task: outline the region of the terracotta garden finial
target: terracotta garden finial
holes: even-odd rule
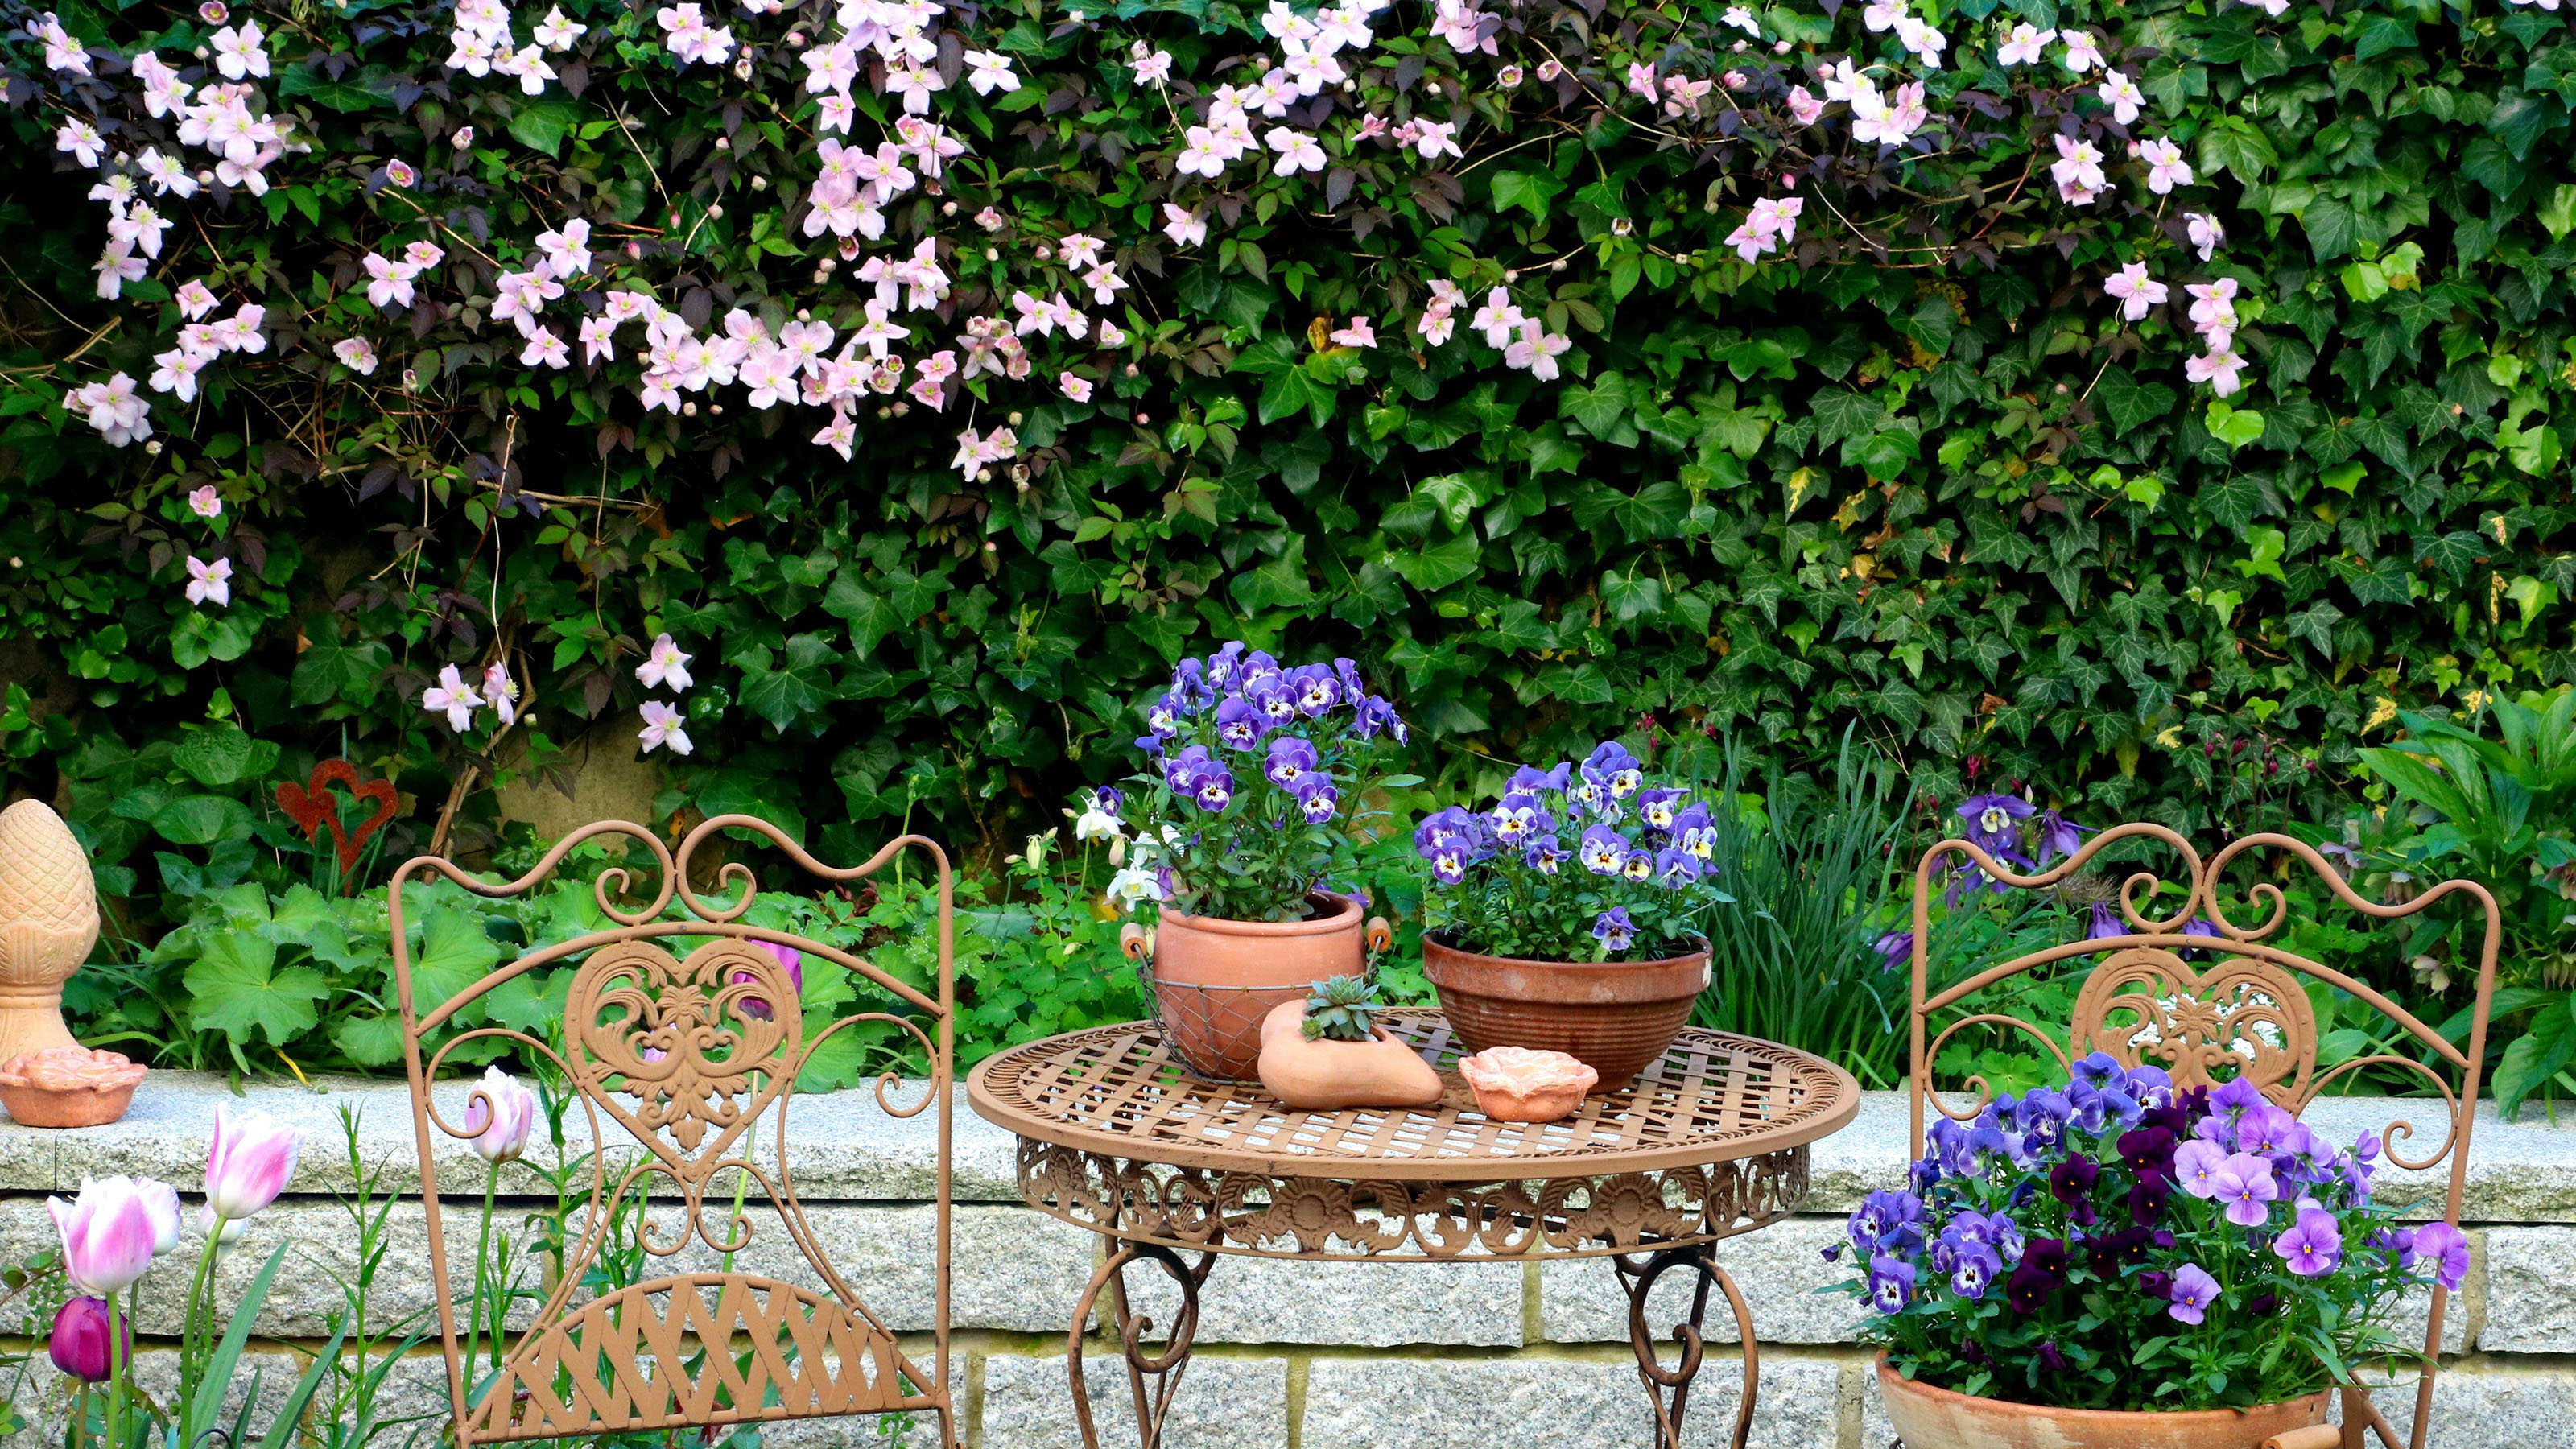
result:
[[[63,986],[88,956],[98,937],[100,922],[90,862],[64,821],[43,803],[29,798],[0,811],[0,1061],[53,1047],[76,1045],[59,1011]]]

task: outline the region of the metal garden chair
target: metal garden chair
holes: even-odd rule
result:
[[[823,866],[763,820],[732,814],[705,820],[672,853],[648,830],[622,821],[592,824],[561,840],[529,874],[501,886],[478,881],[438,856],[408,861],[389,885],[391,941],[456,1445],[895,1412],[937,1417],[942,1445],[958,1444],[950,1353],[951,1080],[953,1076],[952,881],[948,860],[933,842],[906,835],[852,870]],[[588,1208],[568,1218],[561,1257],[530,1328],[504,1335],[500,1366],[477,1396],[464,1364],[441,1215],[438,1138],[471,1135],[441,1108],[441,1066],[463,1045],[494,1037],[549,1062],[576,1093],[590,1136]],[[828,1262],[797,1198],[788,1149],[793,1083],[826,1040],[859,1022],[889,1022],[916,1040],[931,1066],[927,1094],[908,1105],[889,1100],[891,1073],[876,1082],[877,1105],[898,1118],[936,1108],[935,1353],[926,1370]],[[725,862],[716,888],[741,891],[730,904],[700,899],[689,886],[693,854],[724,830],[756,832],[810,873],[835,882],[870,876],[909,846],[926,850],[937,866],[938,977],[934,997],[839,949],[743,922],[758,889],[748,866]],[[648,904],[621,908],[630,872],[613,866],[594,883],[593,898],[615,927],[528,952],[445,999],[420,1000],[404,919],[404,885],[437,874],[487,897],[516,897],[543,881],[578,844],[617,835],[651,855],[660,879]],[[459,1012],[504,983],[552,963],[573,964],[561,1049],[504,1026],[451,1029]],[[808,1036],[784,960],[754,943],[782,946],[851,971],[913,1012],[857,1011]],[[681,1230],[669,1238],[645,1212],[634,1212],[643,1280],[575,1302],[589,1273],[657,1176],[676,1191]],[[767,1226],[742,1204],[766,1207],[820,1289],[730,1267]],[[694,1240],[720,1270],[663,1272]],[[775,1152],[764,1166],[750,1151],[763,1116],[775,1120]],[[660,920],[676,894],[690,916]]]
[[[1926,1149],[1927,1107],[1960,1121],[1973,1117],[1994,1094],[1986,1078],[1971,1075],[1962,1083],[1978,1100],[1959,1111],[1934,1091],[1934,1061],[1956,1032],[1975,1025],[2018,1029],[2039,1042],[2061,1065],[2099,1050],[2132,1067],[2150,1062],[2170,1072],[2179,1091],[2235,1077],[2253,1081],[2275,1105],[2297,1116],[2336,1080],[2374,1066],[2421,1075],[2437,1095],[2449,1124],[2432,1153],[2410,1158],[2397,1145],[2416,1136],[2410,1121],[2394,1121],[2385,1134],[2387,1160],[2408,1171],[2429,1172],[2448,1159],[2442,1218],[2458,1226],[2501,938],[2499,909],[2485,887],[2463,879],[2447,880],[2396,906],[2361,898],[2316,848],[2278,833],[2241,836],[2205,862],[2188,840],[2161,825],[2131,822],[2104,830],[2062,862],[2037,874],[2016,874],[1970,840],[1946,839],[1925,852],[1915,873],[1911,993],[1911,1146],[1916,1158]],[[2451,895],[2465,896],[2484,912],[2486,926],[2466,1047],[2458,1046],[2365,983],[2270,942],[2288,918],[2286,892],[2269,880],[2253,883],[2246,896],[2265,919],[2242,927],[2225,915],[2216,883],[2239,857],[2277,850],[2309,868],[2342,904],[2374,921],[2414,916]],[[2162,882],[2153,872],[2123,864],[2117,901],[2126,934],[2053,946],[2002,963],[1934,992],[1928,974],[1931,894],[1942,887],[1942,860],[1957,857],[2010,889],[2045,889],[2072,878],[2119,841],[2160,841],[2188,864],[2187,898],[2161,918],[2145,915]],[[2455,1075],[2458,1085],[2411,1056],[2378,1052],[2317,1069],[2318,1033],[2304,981],[2339,987],[2388,1017]],[[2029,1020],[1959,1007],[1973,993],[2052,963],[2104,954],[2085,978],[2072,1012],[2065,1050]],[[2448,1292],[2434,1290],[2410,1436],[2401,1437],[2360,1389],[2343,1388],[2343,1449],[2361,1449],[2368,1426],[2389,1449],[2426,1449]],[[1934,1030],[1933,1017],[1956,1008],[1971,1011]],[[2184,951],[2209,958],[2195,965]]]

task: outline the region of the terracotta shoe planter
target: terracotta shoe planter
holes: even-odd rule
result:
[[[1369,944],[1382,950],[1392,937],[1384,918],[1364,918],[1361,903],[1348,897],[1318,895],[1314,918],[1288,922],[1252,922],[1191,915],[1166,906],[1149,948],[1142,928],[1132,924],[1121,930],[1121,947],[1130,959],[1148,963],[1158,1021],[1167,1040],[1194,1072],[1224,1081],[1257,1081],[1263,1019],[1282,1002],[1304,999],[1312,982],[1362,973]]]
[[[1306,1005],[1300,1000],[1275,1005],[1263,1020],[1258,1067],[1262,1087],[1288,1106],[1303,1110],[1336,1110],[1346,1108],[1414,1108],[1438,1104],[1446,1090],[1440,1075],[1408,1045],[1380,1026],[1370,1042],[1307,1038],[1304,1033]]]
[[[2043,1407],[1970,1396],[1904,1379],[1881,1355],[1877,1369],[1885,1413],[1906,1449],[2256,1449],[2267,1440],[2326,1422],[2329,1392],[2323,1391],[2292,1401],[2250,1408],[2175,1412],[2119,1412]]]
[[[1709,979],[1709,951],[1653,961],[1551,962],[1487,956],[1460,951],[1427,934],[1423,941],[1424,968],[1457,1035],[1470,1052],[1506,1046],[1567,1053],[1596,1070],[1601,1091],[1619,1091],[1672,1044]]]

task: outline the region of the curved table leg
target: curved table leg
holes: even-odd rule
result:
[[[1198,1311],[1198,1294],[1218,1255],[1204,1252],[1193,1269],[1176,1252],[1154,1244],[1119,1243],[1090,1281],[1077,1306],[1068,1337],[1068,1372],[1077,1425],[1086,1449],[1099,1449],[1100,1441],[1093,1418],[1084,1369],[1084,1338],[1102,1288],[1108,1287],[1133,1396],[1141,1449],[1159,1449],[1164,1420],[1193,1348]],[[1125,1287],[1124,1269],[1140,1259],[1152,1262],[1179,1286],[1183,1298],[1162,1354],[1145,1353],[1142,1344],[1153,1320],[1133,1312]]]
[[[1654,1407],[1658,1449],[1679,1449],[1689,1392],[1703,1357],[1702,1328],[1712,1285],[1722,1291],[1736,1319],[1743,1356],[1743,1389],[1730,1449],[1744,1449],[1752,1423],[1758,1388],[1758,1347],[1749,1308],[1730,1276],[1716,1263],[1712,1244],[1668,1249],[1642,1255],[1615,1255],[1610,1260],[1629,1298],[1631,1339],[1643,1383]],[[1677,1267],[1695,1278],[1690,1319],[1673,1327],[1670,1334],[1681,1352],[1677,1366],[1664,1368],[1645,1316],[1649,1296],[1658,1278]]]

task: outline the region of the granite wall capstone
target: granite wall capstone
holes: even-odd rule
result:
[[[1226,1257],[1217,1263],[1202,1298],[1198,1353],[1179,1388],[1165,1431],[1171,1449],[1449,1449],[1513,1442],[1622,1449],[1653,1444],[1651,1420],[1627,1339],[1627,1302],[1600,1260],[1419,1265],[1267,1262]],[[2466,1200],[2474,1251],[2471,1278],[2451,1307],[2432,1443],[2445,1449],[2576,1449],[2576,1123],[2498,1122],[2489,1111],[2478,1121]],[[1095,1236],[1019,1205],[1011,1136],[973,1117],[960,1096],[954,1106],[953,1348],[966,1442],[978,1449],[1074,1449],[1078,1444],[1065,1374],[1067,1318],[1102,1251]],[[1868,1356],[1851,1342],[1851,1300],[1825,1290],[1843,1271],[1820,1256],[1864,1193],[1902,1177],[1907,1113],[1901,1094],[1870,1093],[1852,1126],[1814,1149],[1807,1214],[1719,1249],[1752,1306],[1762,1343],[1754,1444],[1782,1449],[1889,1449]],[[322,1336],[357,1256],[340,1111],[356,1111],[361,1157],[404,1197],[385,1222],[393,1241],[372,1288],[372,1311],[393,1319],[433,1307],[409,1100],[398,1082],[343,1080],[250,1087],[245,1104],[306,1125],[310,1139],[290,1190],[220,1267],[225,1292],[237,1295],[280,1240],[296,1244],[258,1322],[261,1397],[278,1397]],[[923,1359],[931,1352],[936,1112],[893,1118],[864,1091],[796,1099],[791,1133],[796,1181],[814,1233],[843,1275]],[[54,1241],[43,1197],[114,1172],[164,1178],[191,1198],[201,1184],[206,1130],[227,1090],[220,1078],[165,1072],[147,1080],[126,1120],[102,1129],[50,1133],[0,1123],[0,1262]],[[1723,1445],[1735,1422],[1742,1371],[1734,1326],[1720,1308],[1686,1423],[1686,1445]],[[469,1265],[485,1167],[461,1143],[437,1152],[451,1263]],[[166,1262],[144,1283],[138,1314],[142,1373],[165,1375],[186,1267]],[[1134,1411],[1113,1343],[1093,1326],[1087,1380],[1107,1444],[1134,1443]],[[60,1441],[64,1387],[41,1358],[20,1395],[30,1444]],[[2386,1128],[2412,1104],[2341,1098],[2317,1104],[2308,1120],[2333,1137]],[[416,1355],[391,1376],[396,1410],[432,1414],[445,1398],[441,1361]],[[803,1422],[768,1436],[796,1448],[888,1443],[867,1420]],[[2437,1205],[2445,1177],[2390,1168],[2381,1178],[2383,1200]],[[1142,1309],[1168,1324],[1177,1298],[1155,1272],[1131,1274]],[[1677,1274],[1648,1307],[1659,1331],[1688,1314]],[[737,1259],[741,1268],[785,1267],[779,1233],[765,1234]],[[2401,1424],[2413,1405],[2410,1386],[2387,1393],[2382,1407]],[[2398,1154],[2430,1152],[2439,1130],[2396,1139]],[[925,1425],[904,1442],[934,1442]]]

